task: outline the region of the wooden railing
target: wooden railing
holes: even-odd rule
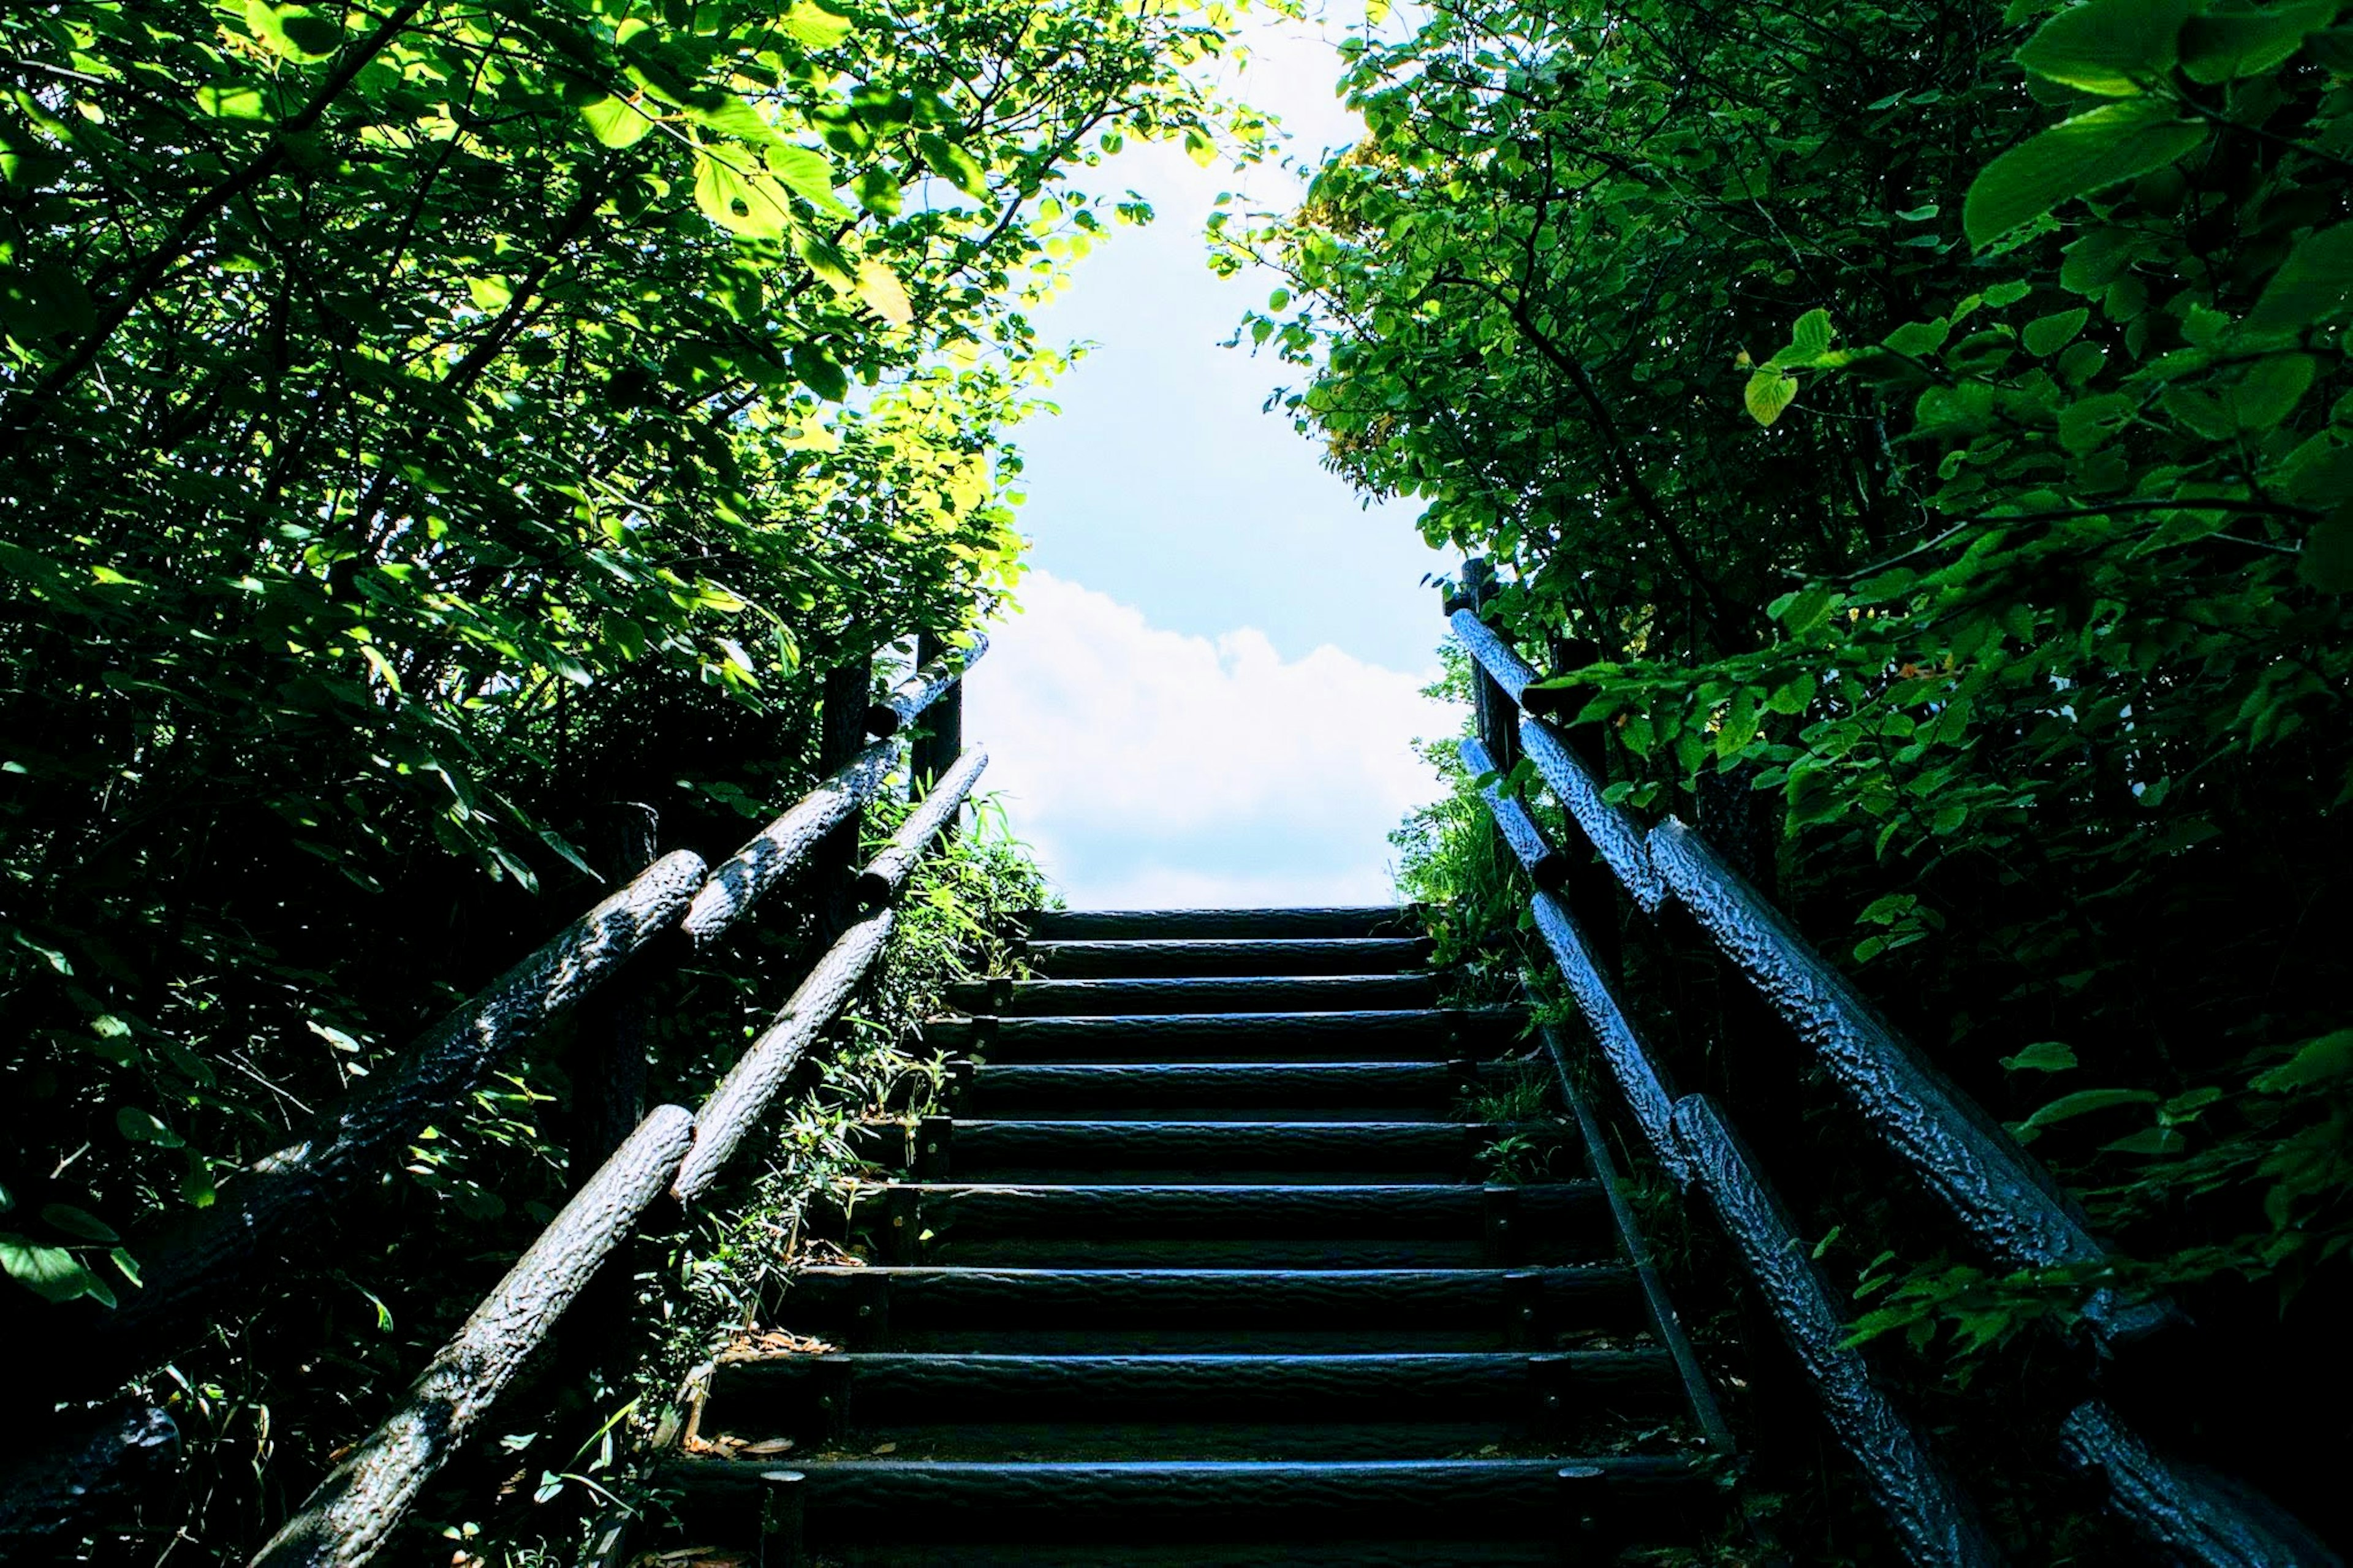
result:
[[[1672,1181],[1707,1200],[1812,1388],[1829,1426],[1861,1469],[1901,1547],[1914,1563],[1978,1568],[2003,1560],[1968,1498],[1925,1435],[1880,1386],[1793,1222],[1722,1105],[1704,1093],[1679,1094],[1627,1004],[1615,962],[1614,904],[1562,896],[1585,868],[1600,868],[1646,918],[1678,904],[1818,1058],[1879,1140],[1987,1257],[2012,1269],[2099,1262],[2106,1254],[2068,1193],[1980,1107],[1952,1084],[1697,833],[1672,816],[1648,828],[1606,799],[1596,745],[1527,708],[1559,700],[1481,613],[1492,584],[1485,563],[1472,561],[1448,607],[1451,626],[1474,662],[1479,735],[1461,747],[1504,839],[1535,882],[1532,915],[1645,1142]],[[2339,1563],[2299,1523],[2242,1486],[2157,1454],[2086,1387],[2061,1432],[2062,1459],[2100,1485],[2105,1501],[2164,1557],[2215,1568]],[[1586,842],[1572,854],[1556,849],[1512,789],[1508,777],[1524,753]],[[2169,1316],[2164,1304],[2126,1304],[2104,1293],[2085,1304],[2085,1327],[2105,1347],[2147,1333]]]
[[[933,838],[951,822],[987,762],[983,750],[961,748],[961,679],[987,644],[955,650],[928,637],[918,643],[918,668],[881,703],[869,703],[866,666],[827,684],[839,711],[827,715],[829,750],[858,749],[817,787],[715,868],[687,850],[667,854],[431,1027],[293,1142],[224,1184],[216,1205],[139,1247],[146,1287],[95,1327],[83,1352],[38,1369],[45,1394],[99,1398],[198,1336],[252,1288],[267,1267],[363,1184],[379,1178],[433,1120],[451,1114],[512,1051],[604,988],[657,942],[680,954],[707,949],[740,924],[764,896],[793,879],[844,889],[846,929],[697,1111],[665,1104],[641,1115],[630,1091],[617,1096],[625,1135],[577,1185],[571,1198],[420,1375],[396,1411],[353,1449],[253,1561],[274,1567],[363,1564],[379,1549],[429,1477],[458,1447],[637,1222],[665,1194],[682,1204],[702,1195],[881,953],[895,919],[890,906]],[[130,1408],[76,1443],[63,1445],[0,1483],[0,1513],[52,1529],[105,1489],[107,1473],[132,1454],[153,1451],[161,1413]],[[879,795],[898,760],[895,735],[929,712],[928,733],[915,736],[908,771],[932,784],[880,855],[855,867],[857,813]],[[613,1086],[584,1083],[588,1097]]]

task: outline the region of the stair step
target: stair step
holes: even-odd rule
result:
[[[1424,937],[1229,940],[1030,941],[1023,952],[1029,966],[1040,975],[1055,978],[1350,975],[1380,974],[1417,969],[1427,963],[1433,945]]]
[[[1409,937],[1419,934],[1419,913],[1410,906],[1353,906],[1293,909],[1033,911],[1016,918],[1032,941],[1126,940]]]
[[[776,1489],[766,1475],[790,1475],[812,1545],[937,1540],[970,1543],[1014,1539],[1044,1542],[1084,1540],[1285,1543],[1267,1563],[1289,1562],[1290,1542],[1304,1541],[1325,1552],[1340,1541],[1394,1542],[1417,1531],[1443,1531],[1451,1541],[1566,1540],[1581,1513],[1641,1513],[1661,1534],[1689,1533],[1712,1522],[1714,1489],[1707,1468],[1683,1457],[1610,1455],[1569,1458],[1292,1462],[969,1462],[877,1458],[777,1461],[689,1458],[667,1465],[659,1479],[677,1489],[689,1520],[754,1518],[758,1500]]]
[[[1478,1152],[1517,1128],[1453,1121],[958,1121],[953,1123],[953,1173],[960,1179],[1043,1180],[1041,1176],[1013,1177],[1009,1172],[1199,1172],[1206,1180],[1235,1180],[1240,1172],[1279,1173],[1294,1181],[1307,1173],[1414,1172],[1431,1181],[1455,1180],[1472,1171]]]
[[[1438,981],[1432,975],[1398,973],[1290,976],[1108,978],[1019,981],[998,979],[952,984],[947,990],[948,1005],[963,1013],[1012,1017],[1190,1015],[1222,1013],[1344,1012],[1430,1008],[1438,1001]]]
[[[1107,1118],[1124,1111],[1197,1113],[1205,1109],[1330,1111],[1341,1107],[1357,1114],[1373,1110],[1440,1110],[1450,1109],[1463,1090],[1479,1082],[1478,1068],[1444,1062],[1166,1063],[1026,1064],[990,1062],[976,1067],[960,1107],[1001,1118],[1016,1112],[1029,1116],[1092,1111]]]
[[[1615,1236],[1607,1205],[1597,1184],[1583,1181],[1503,1187],[1430,1184],[898,1184],[862,1190],[856,1223],[877,1239],[880,1256],[891,1262],[1044,1268],[1403,1268],[1554,1264],[1596,1260],[1614,1254]]]
[[[1022,1269],[870,1266],[811,1268],[796,1274],[785,1305],[796,1327],[859,1348],[986,1348],[990,1345],[1112,1351],[1208,1348],[1300,1350],[1407,1344],[1428,1349],[1544,1347],[1569,1331],[1631,1337],[1645,1331],[1646,1317],[1632,1269],[1613,1263],[1566,1268],[1352,1270],[1279,1269]]]
[[[763,1352],[723,1358],[714,1368],[702,1433],[765,1431],[783,1418],[823,1422],[816,1399],[846,1395],[854,1426],[870,1429],[971,1419],[1021,1422],[1303,1422],[1332,1418],[1356,1422],[1504,1421],[1536,1428],[1584,1407],[1654,1410],[1672,1404],[1680,1388],[1672,1357],[1657,1350],[1596,1350],[1549,1352],[1093,1354],[846,1352],[828,1354]]]
[[[1495,1055],[1514,1047],[1526,1020],[1524,1008],[1493,1008],[933,1020],[923,1026],[924,1049],[972,1053],[991,1063],[1100,1061],[1172,1062],[1200,1060],[1287,1062],[1304,1060],[1427,1059],[1434,1056]]]

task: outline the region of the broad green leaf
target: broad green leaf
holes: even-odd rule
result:
[[[1974,246],[1981,247],[2074,197],[2092,193],[2176,161],[2203,143],[2209,132],[2203,125],[2179,119],[2170,105],[2157,100],[2142,100],[2105,106],[2048,129],[1993,161],[1971,184],[1964,204],[1964,228]]]
[[[206,115],[227,120],[259,121],[273,118],[267,94],[259,85],[247,82],[207,84],[198,89],[195,96],[198,108]]]
[[[2337,1031],[2306,1043],[2290,1061],[2254,1078],[2250,1086],[2264,1093],[2280,1093],[2353,1077],[2353,1029]]]
[[[581,112],[591,135],[599,144],[611,149],[623,149],[633,145],[651,130],[653,122],[649,113],[617,97],[607,96],[585,105]]]
[[[69,1250],[39,1245],[16,1233],[0,1232],[0,1269],[47,1300],[63,1302],[91,1295],[111,1307],[115,1304],[110,1290]]]
[[[1898,327],[1883,341],[1884,347],[1915,359],[1925,358],[1939,350],[1949,336],[1950,323],[1941,317],[1930,321],[1912,321]]]
[[[2157,1103],[2161,1097],[2149,1090],[2132,1089],[2100,1089],[2076,1091],[2043,1106],[2013,1129],[2021,1142],[2028,1142],[2051,1126],[2074,1118],[2123,1105]]]
[[[2353,294],[2353,222],[2313,233],[2299,243],[2268,282],[2245,324],[2254,331],[2285,331],[2327,323],[2342,314]]]
[[[961,147],[933,132],[923,132],[916,137],[916,146],[925,163],[965,194],[976,199],[985,198],[987,194],[987,174],[981,164]]]
[[[1794,324],[1791,344],[1775,354],[1768,363],[1768,367],[1802,366],[1816,363],[1829,349],[1833,335],[1828,311],[1818,308],[1806,313]]]
[[[803,344],[793,348],[791,361],[795,373],[805,384],[828,401],[839,402],[846,396],[848,388],[847,377],[842,368],[816,345]]]
[[[2046,357],[2056,353],[2077,336],[2088,321],[2089,312],[2087,308],[2078,308],[2044,316],[2029,322],[2021,331],[2021,340],[2028,352],[2039,357]]]
[[[760,155],[763,163],[783,185],[811,202],[818,209],[830,216],[848,216],[850,209],[833,193],[833,167],[824,155],[810,149],[778,142],[766,147]]]
[[[1770,426],[1794,400],[1798,393],[1797,379],[1777,369],[1762,369],[1752,375],[1745,389],[1744,399],[1747,410],[1760,426]]]
[[[797,42],[811,49],[830,48],[841,43],[854,27],[852,18],[806,0],[799,0],[786,15],[784,23],[785,28]]]
[[[907,292],[897,273],[882,261],[870,258],[859,263],[857,277],[857,291],[860,299],[881,317],[897,326],[904,327],[913,324],[913,311]]]
[[[2249,368],[2237,386],[2231,389],[2228,397],[2232,414],[2239,429],[2253,432],[2272,429],[2284,420],[2313,383],[2317,362],[2306,354],[2285,354],[2267,357]]]
[[[803,229],[797,231],[794,239],[795,252],[811,270],[839,294],[849,296],[859,289],[859,279],[853,263],[841,248],[825,237]]]
[[[44,1206],[40,1212],[43,1220],[67,1233],[101,1243],[111,1244],[120,1242],[119,1234],[96,1216],[75,1205],[54,1203]]]
[[[132,1107],[121,1107],[116,1112],[116,1122],[119,1131],[126,1140],[167,1148],[180,1147],[183,1141],[168,1125],[150,1111]]]
[[[2086,92],[2113,97],[2131,96],[2165,79],[2177,61],[2177,37],[2190,9],[2189,0],[2085,0],[2051,17],[2013,57],[2031,72]]]
[[[323,59],[339,49],[346,37],[343,23],[344,9],[341,5],[274,4],[272,0],[246,0],[245,18],[254,37],[278,54],[298,61]]]
[[[791,226],[789,201],[783,188],[765,175],[749,175],[704,150],[697,153],[696,205],[707,216],[731,231],[749,238],[780,239]]]
[[[2079,1064],[2071,1045],[2059,1041],[2042,1041],[2029,1045],[2014,1055],[2000,1058],[2000,1064],[2007,1071],[2054,1072],[2073,1068]]]
[[[2102,1145],[2103,1152],[2156,1157],[2179,1153],[2187,1147],[2187,1139],[2173,1127],[2153,1126]]]
[[[2263,8],[2221,5],[2189,19],[2179,37],[2182,72],[2195,82],[2210,85],[2272,71],[2295,53],[2308,35],[2332,23],[2341,0],[2304,0]]]

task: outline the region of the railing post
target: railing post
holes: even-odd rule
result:
[[[866,746],[866,714],[871,691],[871,653],[849,658],[824,673],[820,697],[818,774],[827,777],[851,763]],[[858,863],[862,812],[855,814],[828,832],[812,855],[808,884],[820,924],[828,937],[845,929],[854,916],[850,890]]]
[[[962,724],[962,684],[961,678],[939,696],[923,714],[923,729],[911,743],[911,795],[918,796],[928,791],[956,760],[963,749]],[[916,665],[920,670],[948,652],[950,645],[937,634],[924,632],[917,637]],[[953,831],[953,823],[942,831]]]
[[[1508,774],[1520,759],[1517,705],[1496,680],[1473,659],[1474,707],[1481,739],[1498,771]],[[1495,595],[1495,582],[1492,565],[1483,558],[1473,557],[1464,563],[1462,604],[1484,621],[1484,607]]]
[[[643,1119],[654,1014],[652,986],[646,964],[628,968],[583,1008],[569,1066],[573,1098],[567,1152],[568,1186],[577,1192],[628,1138]],[[565,1387],[579,1387],[626,1333],[633,1305],[630,1270],[609,1262],[594,1272],[563,1321],[555,1343]],[[657,858],[659,818],[655,808],[641,802],[609,802],[596,828],[596,854],[609,886],[624,885]]]

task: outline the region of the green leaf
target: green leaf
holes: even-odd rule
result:
[[[2252,1079],[2251,1087],[2262,1092],[2277,1094],[2353,1077],[2353,1029],[2339,1030],[2306,1043],[2291,1061]]]
[[[2155,1104],[2160,1097],[2147,1089],[2101,1089],[2080,1090],[2046,1104],[2013,1129],[2021,1142],[2030,1142],[2049,1126],[2091,1113],[2127,1104]]]
[[[1883,340],[1883,346],[1912,358],[1925,358],[1941,348],[1949,336],[1950,323],[1941,317],[1928,322],[1912,321],[1900,326]]]
[[[162,1120],[147,1110],[124,1106],[116,1112],[116,1124],[121,1134],[129,1141],[167,1148],[179,1148],[184,1141]]]
[[[111,1308],[115,1303],[111,1290],[70,1252],[65,1249],[39,1245],[18,1234],[0,1231],[0,1269],[47,1300],[63,1302],[90,1295]]]
[[[2189,0],[2087,0],[2051,17],[2014,56],[2019,64],[2040,76],[2100,96],[2123,97],[2137,94],[2169,73],[2178,58],[2176,39],[2189,11]]]
[[[592,137],[602,146],[611,149],[622,149],[633,145],[653,128],[652,117],[623,99],[607,95],[582,107],[581,113]]]
[[[2102,1145],[2102,1152],[2150,1156],[2163,1156],[2181,1152],[2187,1146],[2187,1141],[2180,1132],[2171,1127],[2154,1126]]]
[[[2258,432],[2274,428],[2286,417],[2314,381],[2317,363],[2312,356],[2302,354],[2273,355],[2255,363],[2227,395],[2228,405],[2239,430]]]
[[[784,27],[797,42],[811,49],[830,48],[841,43],[854,27],[851,18],[805,0],[800,0],[785,17]]]
[[[913,318],[913,307],[904,287],[896,272],[881,261],[870,258],[859,263],[857,274],[857,291],[860,298],[881,317],[897,326],[905,327],[912,324]]]
[[[2245,322],[2249,329],[2258,331],[2283,331],[2327,322],[2343,313],[2353,292],[2353,222],[2317,232],[2302,240],[2273,276]]]
[[[1830,317],[1826,310],[1817,308],[1803,314],[1794,325],[1791,343],[1768,361],[1768,367],[1811,365],[1828,351],[1833,335]]]
[[[67,1233],[101,1243],[113,1244],[120,1241],[119,1234],[96,1216],[75,1205],[61,1204],[49,1204],[39,1212],[44,1221]]]
[[[255,37],[279,55],[299,61],[322,60],[339,49],[346,37],[343,25],[343,7],[339,5],[273,4],[271,0],[246,0],[245,18]]]
[[[1994,160],[1972,181],[1964,204],[1964,228],[1974,246],[1981,247],[2067,201],[2175,162],[2203,143],[2208,133],[2204,126],[2178,119],[2170,106],[2151,99],[2105,106],[2052,127]]]
[[[1775,368],[1758,370],[1746,384],[1744,397],[1747,410],[1760,426],[1769,426],[1794,400],[1798,392],[1797,379]]]
[[[2027,352],[2038,357],[2046,357],[2056,353],[2077,336],[2088,321],[2089,312],[2087,308],[2078,308],[2038,318],[2028,323],[2021,334]]]
[[[927,166],[950,181],[959,191],[978,200],[987,195],[987,174],[981,164],[962,148],[934,133],[925,132],[915,137],[917,149]]]
[[[2071,1046],[2061,1041],[2042,1041],[2029,1045],[2013,1056],[2000,1058],[2000,1064],[2007,1071],[2031,1071],[2054,1072],[2073,1068],[2079,1064]]]
[[[2308,34],[2328,26],[2334,19],[2341,0],[2305,0],[2265,9],[2221,7],[2189,19],[2179,37],[2182,72],[2195,82],[2210,85],[2274,70],[2296,52]]]
[[[796,375],[820,396],[829,401],[839,402],[846,396],[848,386],[847,376],[843,369],[820,349],[810,343],[795,346],[791,353],[791,363]]]
[[[200,110],[208,116],[235,121],[259,121],[272,119],[269,100],[260,85],[248,82],[207,84],[197,89],[194,97]]]
[[[762,161],[772,174],[787,188],[808,200],[820,210],[835,216],[847,216],[850,209],[833,194],[833,166],[821,153],[807,148],[780,143],[768,146],[762,153]]]
[[[781,239],[791,224],[789,202],[782,187],[765,176],[750,175],[704,152],[698,152],[695,199],[698,207],[716,224],[747,238]]]

